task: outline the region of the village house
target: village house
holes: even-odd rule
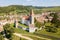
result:
[[[42,23],[44,23],[44,20],[46,23],[49,19],[50,22],[53,18],[54,17],[50,16],[50,12],[45,12],[39,15],[37,15],[35,16],[36,20]]]
[[[15,22],[15,20],[16,19],[12,18],[12,16],[8,16],[11,18],[9,20],[5,19],[4,20],[0,20],[0,32],[3,31],[3,25],[7,24],[8,22],[10,24]]]

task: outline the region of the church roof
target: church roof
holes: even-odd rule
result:
[[[21,17],[24,18],[26,20],[30,19],[29,18],[29,16],[25,16]]]

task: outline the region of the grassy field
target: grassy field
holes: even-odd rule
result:
[[[12,36],[12,40],[26,40],[28,39],[21,38],[17,36],[13,35]]]
[[[58,32],[56,33],[48,32],[44,30],[39,31],[35,32],[36,35],[44,37],[51,38],[54,40],[58,38],[59,40],[60,38],[60,28],[58,28]]]
[[[27,28],[29,27],[23,24],[19,23],[19,26]]]
[[[45,36],[46,34],[47,36],[52,36],[51,39],[54,39],[55,40],[54,38],[52,38],[52,37],[60,38],[60,28],[58,28],[58,32],[57,33],[47,32],[45,30],[38,31],[34,33],[30,33],[19,28],[15,28],[15,32],[18,33],[22,34],[22,35],[27,36],[35,40],[39,39],[38,40],[45,40],[45,39],[36,38],[36,37],[34,37],[34,36],[44,37],[44,38],[50,38]],[[34,36],[29,36],[29,35],[34,35]],[[24,35],[24,34],[27,34],[27,35]],[[13,24],[11,26],[13,26]],[[41,35],[41,34],[43,34]],[[42,36],[42,35],[44,35]]]
[[[59,28],[57,33],[46,32],[45,30],[38,31],[37,33],[44,34],[56,37],[60,38],[60,28]]]
[[[45,8],[41,9],[42,12],[47,11],[58,12],[60,11],[60,8],[58,7],[54,7],[52,8]]]
[[[23,35],[24,36],[30,37],[31,38],[35,40],[44,40],[46,39],[42,39],[35,36],[38,36],[33,33],[30,33],[21,29],[17,28],[15,30],[16,33],[19,33]]]
[[[46,39],[41,39],[34,36],[24,35],[25,36],[32,38],[34,40],[44,40]]]

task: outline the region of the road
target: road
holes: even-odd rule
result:
[[[26,35],[38,38],[45,40],[52,40],[52,39],[41,37],[36,35],[32,35],[24,34],[22,35]]]
[[[28,40],[34,40],[30,38],[17,33],[15,33],[13,34],[19,37],[24,38]]]
[[[24,35],[26,35],[38,38],[48,40],[52,40],[47,38],[41,37],[34,35],[23,34],[23,35],[19,33],[14,33],[14,35],[24,38],[28,40],[34,40],[28,37]]]

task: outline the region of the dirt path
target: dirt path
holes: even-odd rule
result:
[[[23,34],[15,33],[13,34],[16,35],[16,36],[24,38],[28,40],[34,40],[30,38],[22,35]]]
[[[9,39],[5,38],[3,39],[7,40]]]
[[[50,39],[42,37],[37,36],[33,35],[24,34],[22,35],[26,35],[38,38],[48,40],[53,40],[51,39]]]
[[[48,40],[53,40],[51,39],[46,38],[33,35],[24,34],[14,33],[14,35],[24,38],[28,40],[34,40],[28,37],[24,35],[26,35],[38,38]]]

